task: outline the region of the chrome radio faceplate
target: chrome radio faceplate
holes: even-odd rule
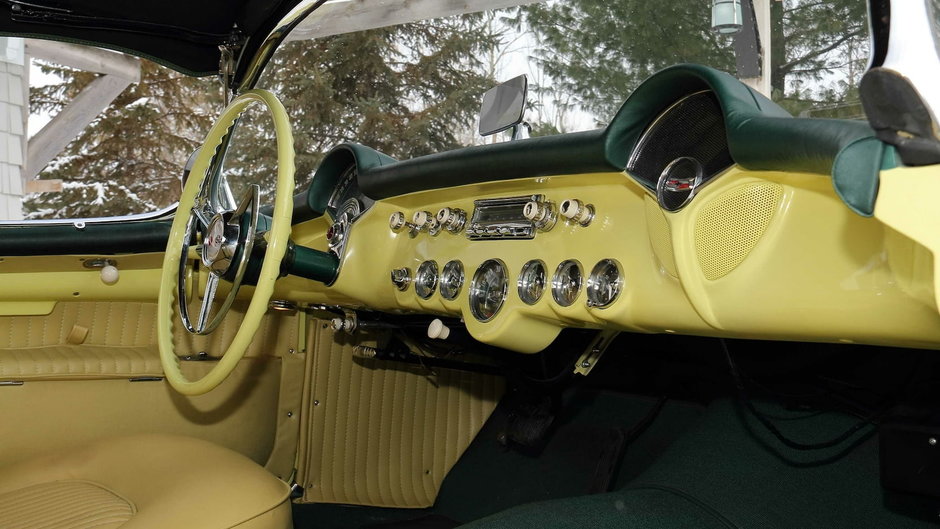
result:
[[[535,224],[530,220],[526,219],[523,213],[526,204],[531,201],[542,202],[543,195],[526,195],[522,196],[475,200],[473,213],[465,233],[469,239],[474,240],[531,239],[535,237],[536,229]]]

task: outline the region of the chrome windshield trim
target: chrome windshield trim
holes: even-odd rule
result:
[[[308,0],[299,4],[279,22],[277,27],[271,31],[259,47],[249,63],[236,89],[236,93],[253,88],[265,66],[281,43],[287,36],[304,18],[329,0]]]

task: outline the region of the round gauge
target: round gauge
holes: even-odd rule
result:
[[[461,262],[457,260],[453,260],[446,263],[443,268],[440,279],[440,292],[442,297],[447,300],[454,300],[458,295],[461,289],[465,279],[464,268]]]
[[[499,312],[506,298],[508,287],[508,273],[505,265],[500,259],[490,259],[481,264],[473,276],[469,290],[470,310],[474,317],[482,322],[489,321]]]
[[[527,304],[532,305],[540,300],[544,291],[546,280],[546,272],[544,263],[540,260],[530,260],[523,266],[517,283],[518,287],[518,294],[521,300]]]
[[[581,264],[576,260],[566,260],[559,265],[556,270],[552,282],[552,289],[553,299],[560,305],[566,307],[572,305],[575,301],[579,294],[582,286],[583,274]]]
[[[424,261],[418,268],[416,273],[414,282],[417,295],[424,299],[429,299],[437,287],[438,277],[438,269],[437,264],[433,261]]]
[[[621,264],[613,259],[603,259],[595,265],[587,281],[586,288],[588,300],[588,306],[601,308],[606,307],[613,303],[621,293],[624,281]]]

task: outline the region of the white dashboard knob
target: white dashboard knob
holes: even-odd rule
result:
[[[559,209],[560,214],[569,221],[577,223],[583,226],[588,226],[594,218],[595,214],[594,206],[590,204],[585,204],[577,199],[567,199],[562,202]]]
[[[119,278],[119,271],[116,266],[111,265],[107,265],[101,268],[100,274],[102,282],[108,285],[112,285],[118,282]]]
[[[528,201],[524,206],[523,211],[523,215],[526,219],[531,220],[537,220],[539,213],[539,204],[534,201]]]
[[[427,225],[430,219],[430,215],[425,211],[416,211],[413,216],[413,223],[420,227]]]
[[[389,223],[390,228],[394,231],[398,231],[405,226],[406,220],[404,213],[397,211],[390,216]]]
[[[427,332],[429,338],[445,340],[449,337],[451,330],[439,319],[434,319],[429,325]]]
[[[576,199],[569,199],[562,202],[560,206],[560,211],[561,215],[568,219],[572,219],[577,216],[582,206],[580,201]]]
[[[440,223],[444,224],[450,219],[452,212],[451,208],[445,207],[438,211],[437,219]]]

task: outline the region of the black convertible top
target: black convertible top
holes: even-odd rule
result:
[[[190,75],[209,75],[219,72],[220,46],[229,43],[243,44],[241,57],[251,57],[277,22],[301,0],[0,0],[0,34],[57,40],[87,44],[113,49],[150,59]]]

